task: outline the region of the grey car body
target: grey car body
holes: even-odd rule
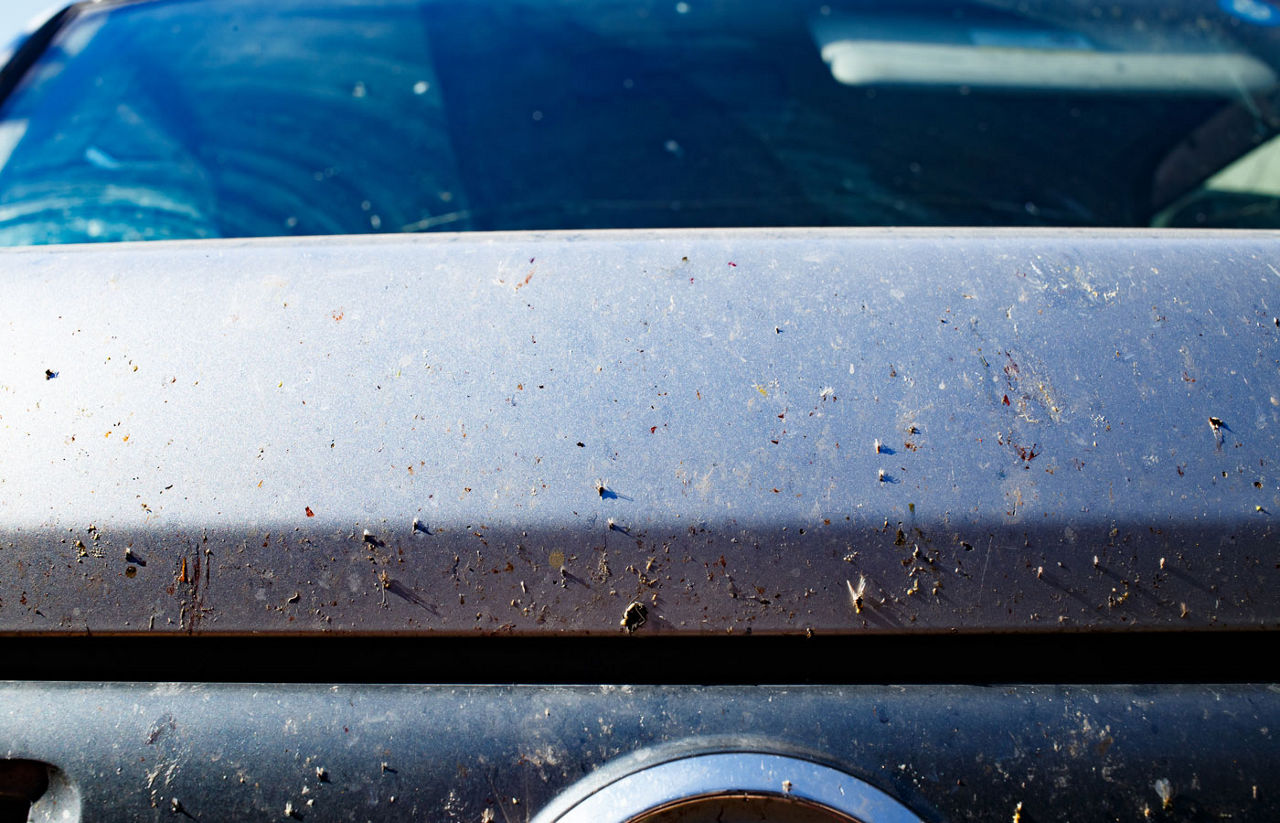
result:
[[[710,819],[720,810],[823,820],[1275,819],[1277,695],[1264,666],[1280,615],[1276,456],[1280,407],[1280,234],[1270,231],[838,227],[523,231],[365,237],[238,238],[0,249],[0,645],[7,649],[0,703],[0,809],[40,820],[291,818],[309,820],[566,820],[588,812],[621,820]]]

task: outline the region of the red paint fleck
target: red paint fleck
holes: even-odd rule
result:
[[[339,322],[343,319],[344,315],[344,311],[341,309],[335,311],[331,314],[332,318],[335,322]]]
[[[735,262],[729,261],[728,264],[729,267],[737,267],[737,265]]]
[[[1007,394],[1003,396],[1003,405],[1008,406],[1010,405],[1010,401],[1008,396]]]
[[[651,434],[655,433],[656,431],[657,426],[652,426],[650,430]]]
[[[314,517],[315,515],[314,511],[308,506],[305,509],[305,513],[307,517]]]

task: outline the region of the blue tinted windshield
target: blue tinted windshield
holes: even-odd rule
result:
[[[621,2],[617,0],[274,0],[164,0],[82,10],[66,25],[5,101],[0,124],[0,243],[410,231],[646,227],[889,225],[1144,225],[1275,132],[1276,36],[1265,0],[1181,3],[973,2]]]

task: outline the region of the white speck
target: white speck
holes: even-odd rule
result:
[[[292,818],[295,812],[294,808],[291,802],[286,801],[284,808],[284,816],[288,818]]]
[[[664,144],[664,149],[671,154],[679,156],[683,153],[680,145],[675,139],[668,139]]]
[[[382,224],[382,221],[379,215],[375,214],[369,217],[371,227],[376,230],[380,228]]]
[[[101,236],[104,230],[104,224],[99,220],[93,219],[95,220],[89,220],[86,227],[87,234],[91,237],[97,238]]]
[[[886,473],[884,469],[878,469],[877,478],[879,482],[886,482]]]
[[[684,2],[678,2],[675,7],[675,11],[679,14],[686,14],[690,11],[690,7],[688,3]]]
[[[415,95],[420,95],[424,94],[429,90],[430,84],[426,81],[417,81],[412,88]]]
[[[852,375],[855,373],[855,365],[851,363],[849,365],[849,374]]]
[[[821,398],[825,398],[834,396],[834,387],[826,386],[821,390],[820,395]]]
[[[363,82],[357,81],[352,89],[352,96],[356,98],[364,98],[367,94],[367,89]]]

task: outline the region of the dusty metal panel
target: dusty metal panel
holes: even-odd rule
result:
[[[1280,696],[1274,688],[1252,686],[1100,687],[607,687],[439,687],[0,684],[0,756],[27,757],[56,765],[68,780],[60,793],[83,808],[83,820],[338,820],[523,821],[536,814],[580,779],[611,774],[601,767],[638,753],[634,766],[707,749],[761,751],[804,757],[835,767],[888,793],[927,821],[1004,820],[1050,821],[1227,819],[1270,822],[1280,813],[1275,774],[1275,730],[1280,719]]]
[[[1261,233],[834,231],[544,234],[193,243],[0,251],[0,632],[624,632],[636,632],[1046,630],[1137,627],[1275,626],[1280,615],[1278,436],[1280,423],[1280,235]]]

